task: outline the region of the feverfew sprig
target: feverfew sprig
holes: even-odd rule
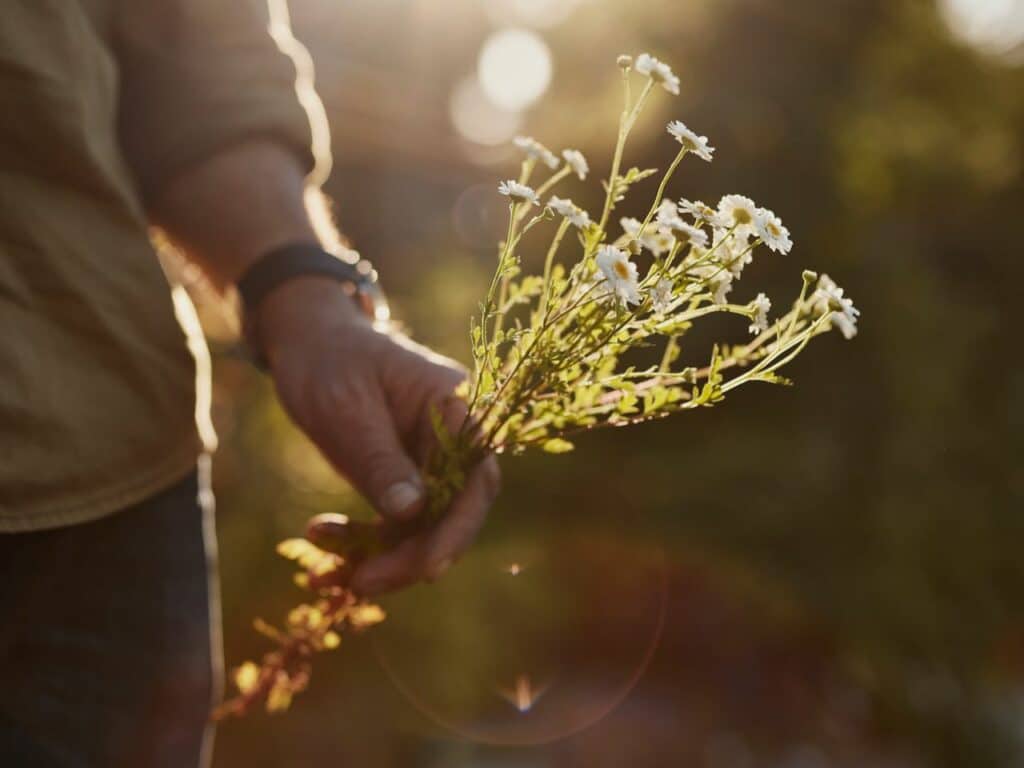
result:
[[[509,197],[514,203],[530,205],[535,205],[538,201],[538,193],[530,187],[514,180],[509,180],[499,183],[499,193],[504,196]]]
[[[670,66],[647,53],[643,53],[636,58],[633,65],[636,71],[651,78],[655,82],[659,83],[666,91],[673,95],[678,95],[680,91],[680,80],[674,73]]]
[[[715,149],[709,145],[708,137],[696,134],[680,121],[676,120],[670,123],[667,128],[668,133],[672,136],[688,151],[707,162],[711,162]]]
[[[562,160],[534,139],[522,137],[514,142],[526,154],[518,178],[500,182],[499,193],[508,199],[508,228],[498,248],[494,277],[470,328],[471,373],[458,395],[466,399],[468,414],[458,432],[448,432],[439,416],[434,423],[437,445],[423,473],[429,496],[426,512],[410,524],[356,524],[337,516],[313,522],[307,538],[282,543],[280,553],[298,563],[297,583],[314,594],[311,601],[290,612],[285,630],[258,624],[276,646],[259,664],[244,663],[233,676],[240,694],[225,705],[220,714],[241,714],[258,704],[272,711],[283,710],[308,681],[312,654],[337,647],[341,630],[359,629],[384,619],[383,612],[347,588],[348,575],[363,558],[383,552],[442,520],[468,472],[489,453],[514,454],[536,447],[555,454],[572,450],[575,436],[591,430],[626,426],[720,403],[731,392],[747,383],[788,383],[780,372],[815,338],[836,328],[848,339],[855,335],[860,314],[842,288],[827,276],[805,271],[798,297],[772,319],[773,301],[763,292],[743,304],[729,300],[759,248],[786,255],[794,244],[779,216],[742,195],[724,195],[716,207],[683,198],[677,205],[666,194],[676,170],[689,154],[711,163],[714,150],[707,139],[674,120],[666,130],[681,145],[641,218],[622,217],[612,233],[611,215],[640,182],[656,174],[655,169],[622,168],[629,136],[657,85],[676,95],[681,85],[670,67],[647,54],[618,57],[625,100],[600,215],[593,215],[567,198],[548,194],[572,176],[584,182],[590,167],[578,150],[564,150]],[[701,319],[718,314],[744,318],[750,335],[741,343],[713,345],[703,363],[680,364],[680,342]],[[541,274],[525,274],[524,234],[551,228]],[[551,171],[545,179],[530,182],[540,163]],[[634,98],[633,82],[639,75],[643,84]],[[652,349],[660,350],[659,363],[648,358]]]
[[[566,163],[581,181],[585,180],[589,172],[589,166],[585,157],[580,151],[573,149],[567,149],[563,151],[562,156]]]
[[[531,137],[523,136],[518,136],[513,141],[514,145],[525,153],[529,159],[536,161],[539,160],[553,170],[557,169],[560,163],[558,157],[551,151],[538,141]]]

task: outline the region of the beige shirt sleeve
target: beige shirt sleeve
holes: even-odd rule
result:
[[[310,123],[324,120],[320,111],[304,109],[296,92],[297,74],[295,61],[279,49],[268,29],[269,15],[267,0],[132,0],[120,3],[116,17],[114,41],[121,79],[119,126],[123,150],[145,200],[150,200],[163,183],[182,169],[200,161],[224,147],[252,137],[273,138],[294,149],[309,172],[317,164],[312,149],[312,133],[324,127]]]

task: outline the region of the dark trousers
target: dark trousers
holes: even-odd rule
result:
[[[220,640],[212,498],[205,485],[209,458],[202,458],[199,473],[143,503],[96,522],[43,532],[0,535],[0,766],[7,768],[195,768],[208,764],[213,732],[206,723],[213,699],[220,694]]]

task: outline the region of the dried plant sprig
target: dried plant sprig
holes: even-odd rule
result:
[[[681,84],[669,66],[644,53],[617,59],[623,77],[624,103],[601,215],[596,219],[569,199],[545,196],[572,174],[583,180],[590,168],[581,152],[567,149],[560,158],[534,139],[522,137],[514,142],[525,154],[518,178],[502,182],[498,191],[509,199],[508,228],[489,289],[470,325],[472,373],[459,394],[468,402],[468,415],[458,432],[450,434],[438,417],[433,424],[439,445],[423,470],[429,501],[426,512],[411,523],[373,525],[330,515],[312,521],[306,537],[283,542],[278,552],[298,563],[297,584],[313,592],[316,599],[291,611],[284,630],[257,625],[277,646],[257,665],[248,661],[234,672],[239,696],[222,707],[216,715],[243,714],[257,704],[279,712],[308,684],[311,656],[338,646],[342,629],[359,629],[384,619],[384,612],[347,589],[348,574],[360,562],[439,522],[470,469],[489,453],[518,453],[535,446],[553,454],[571,451],[575,435],[592,430],[635,424],[718,403],[739,386],[753,382],[789,384],[780,372],[816,337],[836,327],[849,339],[855,334],[859,312],[830,277],[805,270],[801,290],[786,312],[771,320],[772,301],[762,292],[749,302],[730,302],[728,297],[761,246],[783,255],[792,249],[791,235],[777,215],[741,195],[725,195],[716,208],[684,199],[678,204],[666,198],[669,183],[688,154],[711,163],[714,151],[707,138],[672,120],[666,130],[681,146],[662,179],[643,220],[623,218],[619,235],[608,230],[611,214],[637,184],[658,173],[652,169],[621,170],[628,138],[656,86],[677,95]],[[679,366],[682,341],[698,320],[716,314],[733,314],[746,319],[752,339],[737,345],[715,344],[703,366]],[[549,221],[556,221],[540,275],[522,273],[520,251],[525,233]],[[638,367],[635,353],[661,344],[659,363]],[[644,80],[638,96],[632,97],[632,80],[639,74]],[[551,174],[530,186],[540,164]],[[568,244],[575,255],[559,261]]]

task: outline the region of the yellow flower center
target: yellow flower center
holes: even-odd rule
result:
[[[738,208],[734,210],[734,219],[736,223],[741,225],[752,223],[752,217],[747,209]]]
[[[616,261],[613,266],[613,268],[616,273],[621,279],[625,280],[629,278],[629,271],[625,261]]]

